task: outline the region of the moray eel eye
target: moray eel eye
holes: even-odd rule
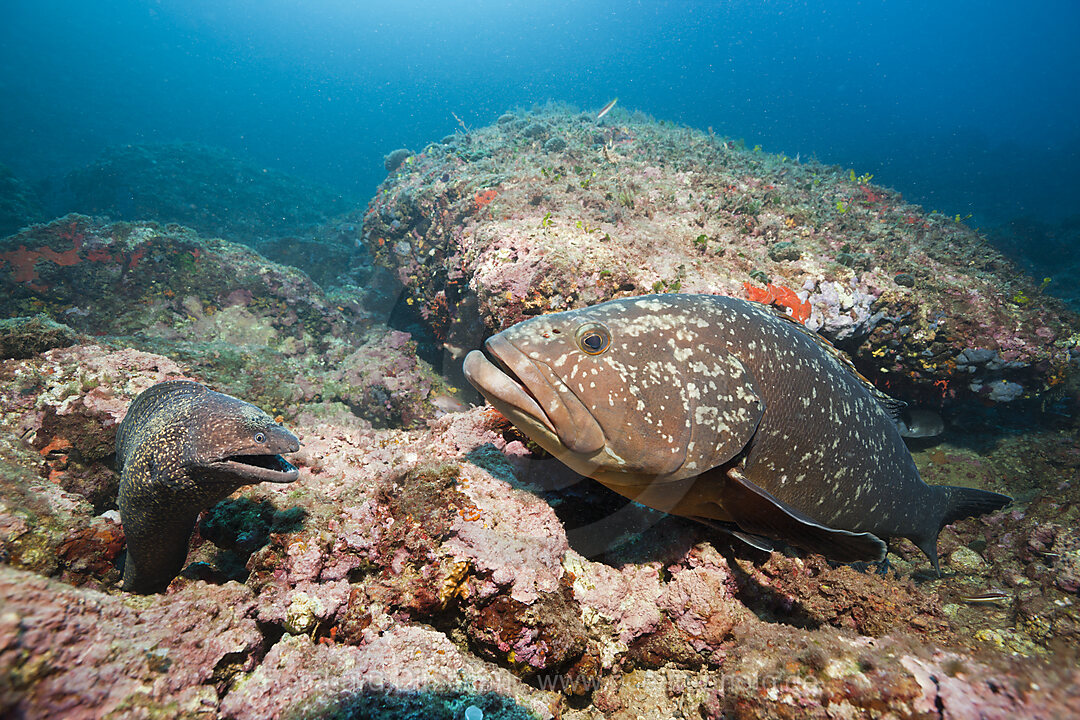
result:
[[[266,440],[266,436],[263,432],[259,432],[255,434],[254,439],[257,444],[263,444]]]
[[[606,327],[599,323],[588,323],[580,328],[577,334],[577,343],[580,349],[585,353],[591,355],[597,355],[606,351],[610,345],[610,333]]]

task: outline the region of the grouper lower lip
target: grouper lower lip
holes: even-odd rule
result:
[[[467,380],[485,396],[492,404],[503,403],[515,408],[541,424],[552,433],[556,432],[550,421],[534,399],[523,388],[520,384],[495,365],[480,350],[473,350],[467,354],[463,366],[463,371]]]
[[[508,373],[493,363],[480,351],[471,351],[465,359],[463,369],[467,380],[498,408],[501,403],[531,418],[557,437],[560,442],[574,452],[585,455],[597,452],[606,445],[603,431],[588,410],[572,392],[541,364],[532,361],[509,341],[498,334],[486,340],[485,350],[506,368]]]

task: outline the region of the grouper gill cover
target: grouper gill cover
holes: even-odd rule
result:
[[[465,359],[465,376],[490,402],[536,442],[578,472],[594,478],[627,497],[657,509],[718,524],[750,539],[757,535],[780,540],[844,561],[883,559],[889,538],[908,537],[937,565],[936,538],[943,524],[999,508],[1010,500],[1004,495],[959,487],[926,485],[897,429],[896,404],[875,391],[828,343],[807,329],[761,305],[729,297],[669,294],[620,299],[589,308],[530,318],[494,336]]]

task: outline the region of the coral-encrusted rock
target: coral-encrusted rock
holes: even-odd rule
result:
[[[1065,666],[1029,668],[1000,657],[991,665],[961,654],[929,651],[901,639],[886,638],[878,640],[820,631],[811,632],[780,626],[765,636],[749,624],[738,626],[719,681],[706,687],[703,705],[707,717],[736,713],[739,718],[861,718],[880,717],[881,708],[889,708],[902,717],[935,717],[963,719],[1032,717],[1046,719],[1071,716],[1080,711],[1080,671]],[[682,680],[681,687],[702,689],[692,681]]]
[[[24,359],[53,348],[70,346],[76,343],[78,335],[69,327],[53,321],[45,315],[41,314],[31,317],[19,317],[0,320],[0,359]]]
[[[1044,654],[1059,642],[1080,643],[1080,604],[1076,601],[1080,590],[1080,533],[1076,531],[1080,494],[1080,481],[1074,479],[1036,497],[1026,508],[985,519],[962,532],[957,539],[981,546],[986,563],[978,568],[967,584],[953,591],[957,604],[955,622],[964,622],[976,640],[989,646],[1025,654]],[[993,605],[1004,618],[992,624],[963,612],[966,595],[977,596],[990,587],[1001,597]]]
[[[735,598],[736,583],[726,561],[710,545],[693,549],[684,561],[670,568],[671,578],[657,604],[684,634],[693,648],[698,651],[717,649],[729,636],[732,629],[738,622],[749,620],[752,616]]]
[[[384,182],[364,217],[365,242],[380,262],[396,271],[436,332],[463,346],[478,339],[455,337],[457,323],[468,326],[464,301],[475,294],[480,313],[491,329],[501,329],[530,315],[588,305],[622,295],[673,291],[718,293],[777,302],[832,339],[858,342],[857,355],[874,380],[889,380],[894,389],[940,398],[944,392],[1002,402],[1037,393],[1058,382],[1077,360],[1080,322],[963,224],[904,202],[898,194],[845,170],[744,149],[720,137],[615,111],[599,124],[590,116],[557,110],[529,114],[429,146]],[[989,354],[973,363],[965,351]]]
[[[115,508],[118,478],[107,459],[113,451],[116,430],[130,402],[141,392],[157,382],[186,377],[178,365],[167,358],[130,349],[113,351],[94,344],[52,350],[29,359],[0,361],[0,448],[4,448],[0,478],[0,555],[13,565],[60,577],[73,584],[108,587],[119,577],[115,566],[124,538],[116,519],[95,515]]]
[[[144,223],[102,224],[83,216],[71,215],[49,224],[34,226],[0,242],[0,314],[21,315],[41,311],[79,331],[95,336],[119,336],[112,342],[166,355],[189,365],[195,374],[216,389],[245,399],[276,414],[296,414],[298,404],[310,404],[309,411],[331,413],[341,407],[379,426],[419,424],[435,410],[431,399],[446,393],[443,383],[416,357],[414,345],[407,336],[377,324],[361,298],[329,296],[300,271],[272,263],[245,246],[201,237],[185,228]]]
[[[802,558],[791,558],[775,553],[758,568],[745,564],[749,574],[743,582],[742,599],[753,607],[759,607],[779,618],[797,619],[809,626],[825,624],[856,630],[861,634],[877,637],[904,629],[921,632],[936,638],[947,637],[947,625],[938,599],[926,590],[917,588],[910,578],[899,580],[883,575],[859,571],[850,566],[832,567],[822,556],[812,555]]]
[[[116,477],[106,464],[116,426],[132,398],[155,381],[187,375],[183,366],[158,354],[78,344],[0,363],[0,711],[0,715],[84,717],[317,717],[371,713],[458,718],[473,704],[490,717],[634,718],[639,716],[868,718],[885,717],[1072,717],[1080,713],[1076,670],[1050,653],[1070,653],[1080,642],[1076,612],[1076,482],[1065,481],[1015,510],[950,525],[941,534],[944,578],[926,576],[926,562],[895,543],[901,578],[830,566],[822,557],[746,559],[711,533],[669,520],[656,522],[631,545],[590,559],[545,496],[571,516],[588,502],[588,482],[556,493],[548,481],[556,460],[531,454],[498,414],[482,407],[428,421],[421,429],[377,429],[349,413],[330,419],[313,403],[299,403],[306,422],[292,425],[304,447],[291,457],[302,473],[296,484],[249,486],[204,514],[192,541],[191,564],[165,594],[134,598],[115,589],[124,538],[108,496]],[[946,478],[965,481],[1015,474],[1021,458],[1032,477],[1072,473],[1079,462],[1074,431],[1028,440],[1003,456],[936,449],[918,456]],[[390,364],[400,359],[386,330],[388,343],[370,351]],[[350,369],[329,368],[313,384]]]
[[[412,709],[417,717],[463,717],[464,709],[472,703],[497,717],[520,718],[551,718],[554,696],[527,686],[505,670],[490,666],[460,651],[445,635],[425,627],[394,626],[381,633],[371,630],[361,646],[314,645],[307,636],[287,636],[273,646],[257,670],[238,683],[222,704],[223,717],[239,720],[288,717],[350,717],[357,711]],[[399,697],[413,695],[412,705]],[[510,703],[496,696],[513,699]]]
[[[578,607],[569,600],[565,587],[563,592],[545,593],[528,605],[505,595],[498,595],[490,600],[467,604],[465,611],[467,636],[483,657],[512,664],[522,675],[531,676],[544,672],[552,674],[580,658],[586,650],[586,633]]]
[[[473,590],[482,597],[504,590],[515,601],[530,604],[543,594],[558,591],[564,571],[561,560],[569,548],[565,532],[550,506],[524,490],[508,487],[505,481],[475,466],[465,466],[459,488],[467,499],[465,508],[454,521],[453,535],[443,547],[457,557],[468,559],[483,579]]]
[[[36,467],[38,463],[36,454],[21,448],[9,446],[10,437],[4,432],[4,451],[0,461],[0,558],[4,563],[44,575],[54,575],[60,571],[59,544],[68,532],[86,524],[92,514],[92,508],[83,500],[50,483],[42,483]]]
[[[736,641],[727,653],[722,672],[699,673],[671,668],[632,671],[622,677],[608,676],[594,693],[594,706],[608,718],[638,718],[646,708],[655,717],[745,718],[749,720],[783,718],[815,719],[900,717],[905,718],[941,717],[956,720],[1006,720],[1017,717],[1038,718],[1072,717],[1080,708],[1080,691],[1075,684],[1080,675],[1074,668],[1046,668],[1045,674],[1027,673],[1022,667],[1003,662],[993,667],[956,653],[930,653],[894,640],[874,641],[781,627],[764,637],[750,624],[736,627]]]
[[[568,548],[565,532],[549,505],[493,474],[512,472],[505,460],[484,459],[485,466],[446,463],[477,444],[506,444],[491,428],[493,417],[481,408],[464,415],[450,416],[435,424],[433,434],[402,448],[400,435],[351,438],[298,431],[305,448],[296,458],[304,466],[308,452],[322,457],[317,474],[305,468],[299,486],[306,488],[307,525],[329,529],[323,536],[307,533],[276,536],[249,561],[252,584],[259,589],[260,618],[296,630],[294,604],[303,603],[309,630],[322,621],[325,631],[340,621],[335,637],[347,643],[360,642],[378,607],[419,620],[452,621],[442,613],[459,605],[466,635],[485,656],[509,663],[525,675],[565,668],[581,660],[589,648],[580,612],[565,581],[562,560]],[[363,584],[351,591],[337,579],[345,575]],[[275,495],[281,489],[269,487],[252,491]]]
[[[71,587],[24,572],[0,566],[0,715],[15,717],[99,718],[140,707],[142,713],[167,712],[194,717],[217,708],[218,692],[227,688],[237,673],[252,670],[261,652],[263,638],[252,615],[253,606],[251,590],[235,583],[218,587],[197,585],[175,594],[141,599],[137,608],[126,604],[122,598]]]
[[[115,351],[96,345],[79,345],[52,350],[32,358],[0,362],[0,425],[22,437],[41,457],[40,473],[66,491],[80,496],[100,510],[113,506],[119,479],[103,460],[114,451],[115,432],[130,402],[141,392],[157,382],[187,377],[179,366],[167,358],[131,349]]]
[[[600,639],[601,659],[606,667],[612,667],[616,657],[627,652],[631,644],[638,638],[656,633],[665,619],[656,603],[662,591],[658,563],[646,565],[629,565],[616,569],[604,564],[591,562],[572,551],[565,556],[564,567],[571,578],[575,597],[582,606],[582,617],[593,636]],[[665,654],[665,661],[677,653]]]

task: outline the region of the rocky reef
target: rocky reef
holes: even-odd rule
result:
[[[953,526],[943,537],[945,575],[935,579],[913,549],[890,556],[898,572],[881,575],[811,557],[756,556],[684,521],[653,517],[628,544],[610,536],[603,556],[585,557],[600,529],[585,534],[543,497],[553,461],[531,455],[501,417],[484,407],[445,416],[416,431],[345,428],[331,423],[293,426],[303,443],[298,485],[250,487],[202,516],[184,575],[163,595],[132,597],[114,589],[124,537],[108,498],[116,480],[102,461],[128,400],[154,381],[181,375],[180,367],[158,355],[81,346],[44,354],[55,364],[109,369],[116,381],[63,398],[64,378],[55,372],[4,417],[2,535],[0,666],[3,709],[12,713],[188,717],[314,717],[385,706],[388,717],[406,717],[410,707],[453,718],[473,704],[490,717],[628,718],[656,708],[681,717],[877,717],[884,709],[900,717],[1014,717],[1066,716],[1080,708],[1076,666],[1059,661],[1076,653],[1074,542],[1060,490],[1019,509]],[[17,384],[34,361],[5,362],[5,384]],[[608,500],[592,487],[562,489],[600,507]]]
[[[417,424],[434,409],[430,401],[446,393],[441,380],[415,356],[409,336],[385,327],[387,288],[374,278],[366,292],[348,288],[328,294],[297,269],[274,264],[243,245],[201,237],[190,229],[146,223],[100,223],[84,216],[71,215],[0,241],[0,313],[9,318],[43,313],[89,338],[175,357],[220,389],[292,418],[301,402],[310,413],[355,415],[379,426]],[[86,382],[109,383],[107,376]]]
[[[566,718],[1054,718],[1080,715],[1080,537],[1076,529],[1080,464],[1075,392],[1067,374],[1078,324],[961,224],[905,206],[895,194],[831,168],[771,156],[701,133],[614,111],[601,125],[576,113],[546,110],[505,116],[496,124],[399,158],[372,206],[334,221],[352,228],[361,214],[370,249],[406,283],[403,297],[365,266],[370,283],[324,290],[303,272],[265,259],[245,246],[153,222],[109,223],[73,214],[0,241],[0,452],[0,716],[91,718]],[[764,554],[697,524],[639,507],[574,474],[531,444],[492,408],[464,406],[418,354],[416,339],[384,325],[393,305],[409,307],[447,347],[532,314],[631,293],[668,290],[729,292],[776,303],[850,347],[874,379],[904,377],[898,386],[937,399],[949,425],[944,438],[911,446],[926,480],[1009,492],[1017,502],[999,513],[950,525],[941,533],[942,576],[906,540],[892,544],[888,569],[840,565],[791,551]],[[162,594],[135,596],[118,590],[125,539],[116,508],[115,432],[132,399],[157,381],[192,378],[257,404],[282,420],[302,440],[297,483],[247,487],[200,515],[184,572]],[[1041,402],[1052,410],[1036,428],[1010,408]],[[1023,385],[1016,398],[972,388],[986,382]],[[761,206],[724,206],[740,196]]]
[[[775,304],[852,352],[861,369],[883,388],[924,402],[973,397],[999,402],[1034,397],[1059,384],[1080,355],[1075,316],[959,219],[925,211],[853,170],[767,153],[720,136],[616,110],[598,123],[592,116],[560,108],[505,114],[492,126],[453,135],[402,161],[373,198],[363,219],[365,240],[380,262],[393,269],[426,314],[436,335],[460,346],[473,338],[454,337],[455,322],[470,328],[468,314],[478,312],[490,329],[501,329],[533,314],[589,305],[615,297],[650,292],[700,292],[732,295]]]
[[[68,174],[55,190],[52,204],[67,210],[122,221],[154,220],[163,223],[179,223],[204,235],[216,236],[252,246],[268,258],[304,269],[319,284],[335,279],[341,268],[358,263],[360,253],[354,242],[342,242],[336,233],[328,233],[321,227],[350,206],[346,199],[330,188],[246,161],[218,148],[188,142],[126,145],[109,148],[95,161]]]

